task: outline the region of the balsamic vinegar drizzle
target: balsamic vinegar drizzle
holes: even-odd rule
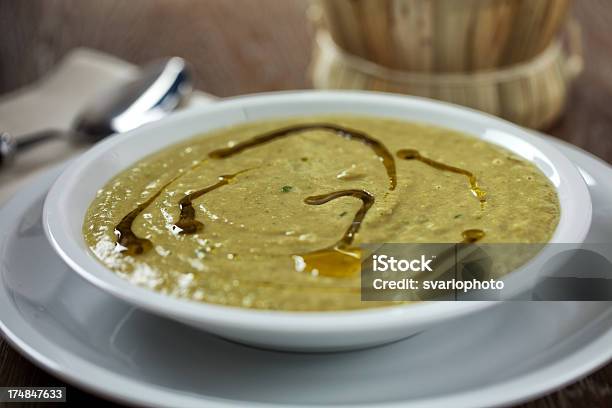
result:
[[[217,189],[228,184],[236,177],[240,174],[249,170],[247,169],[230,175],[221,175],[218,182],[209,186],[186,195],[179,201],[180,215],[179,220],[173,225],[180,229],[179,234],[191,234],[196,232],[202,228],[203,224],[195,219],[196,214],[193,205],[192,200],[196,199],[207,193]]]
[[[262,144],[266,143],[301,132],[311,130],[326,130],[350,140],[356,140],[370,147],[381,160],[386,170],[389,180],[390,186],[389,190],[394,190],[397,184],[397,179],[395,161],[392,155],[386,147],[382,143],[363,132],[356,130],[333,124],[323,123],[315,123],[311,124],[302,124],[283,128],[259,135],[239,143],[231,147],[215,150],[209,153],[209,158],[226,158]]]
[[[353,197],[362,200],[362,205],[355,215],[352,222],[339,241],[330,247],[305,254],[299,255],[294,255],[294,259],[298,258],[301,271],[305,271],[309,273],[316,273],[317,275],[337,277],[348,277],[356,275],[360,271],[361,263],[361,248],[351,246],[356,234],[359,230],[363,220],[375,201],[375,196],[364,190],[351,189],[347,190],[343,190],[321,195],[307,197],[304,202],[310,205],[321,205],[341,197]]]

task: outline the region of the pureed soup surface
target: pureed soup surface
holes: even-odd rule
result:
[[[433,126],[374,117],[318,116],[256,122],[227,128],[168,147],[144,159],[117,175],[97,195],[85,217],[83,231],[87,244],[102,263],[129,281],[173,296],[226,305],[279,310],[337,310],[379,306],[385,303],[360,302],[359,244],[429,242],[433,243],[478,242],[546,243],[558,224],[560,210],[555,189],[535,166],[504,149],[461,133]]]

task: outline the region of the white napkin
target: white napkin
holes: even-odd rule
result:
[[[8,132],[16,138],[29,132],[45,129],[67,129],[81,108],[92,101],[100,92],[117,83],[128,80],[138,73],[138,67],[114,57],[91,49],[77,48],[71,52],[51,71],[39,81],[12,93],[0,96],[0,131]],[[19,187],[37,174],[83,151],[86,147],[76,147],[64,140],[47,141],[18,154],[14,162],[0,169],[0,204],[6,201]],[[198,92],[187,107],[214,99],[209,95]]]

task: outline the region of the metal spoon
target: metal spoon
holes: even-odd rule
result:
[[[192,93],[192,74],[187,64],[182,58],[173,57],[150,63],[143,67],[138,77],[105,92],[89,104],[76,118],[69,130],[49,129],[14,138],[6,133],[0,133],[0,168],[9,163],[17,153],[48,139],[66,137],[75,143],[96,142],[109,135],[128,131],[150,122],[160,119],[177,108]]]

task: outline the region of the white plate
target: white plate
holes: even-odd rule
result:
[[[504,147],[536,165],[555,187],[561,210],[559,222],[550,242],[582,243],[591,223],[591,203],[588,190],[574,165],[553,146],[515,125],[484,113],[458,106],[421,98],[371,92],[321,91],[299,91],[240,96],[173,115],[168,118],[105,140],[83,154],[67,167],[50,189],[43,210],[43,225],[50,241],[60,257],[78,273],[96,286],[138,307],[194,326],[230,339],[268,348],[303,351],[331,351],[361,348],[399,340],[449,320],[494,306],[494,302],[424,302],[361,310],[304,313],[257,310],[192,301],[169,296],[136,285],[112,272],[91,253],[83,237],[82,226],[86,212],[97,192],[113,177],[139,159],[181,140],[222,127],[258,120],[299,115],[346,113],[378,116],[429,123],[462,131],[469,135]],[[536,276],[533,271],[557,250],[557,246],[547,245],[528,263],[503,277],[505,291],[508,295],[520,293],[533,286]]]
[[[67,381],[114,400],[141,405],[183,407],[291,404],[302,405],[321,404],[408,405],[415,407],[469,407],[507,405],[543,394],[576,379],[603,364],[612,356],[612,303],[584,302],[504,303],[479,314],[456,320],[394,344],[360,351],[330,354],[300,354],[264,351],[232,343],[172,321],[140,311],[92,286],[62,263],[45,239],[41,223],[42,198],[58,173],[56,169],[31,184],[0,211],[0,255],[0,319],[2,331],[9,341],[38,364]],[[594,204],[594,223],[587,242],[608,242],[612,234],[612,168],[577,149],[559,143],[560,148],[579,166],[589,186]]]

